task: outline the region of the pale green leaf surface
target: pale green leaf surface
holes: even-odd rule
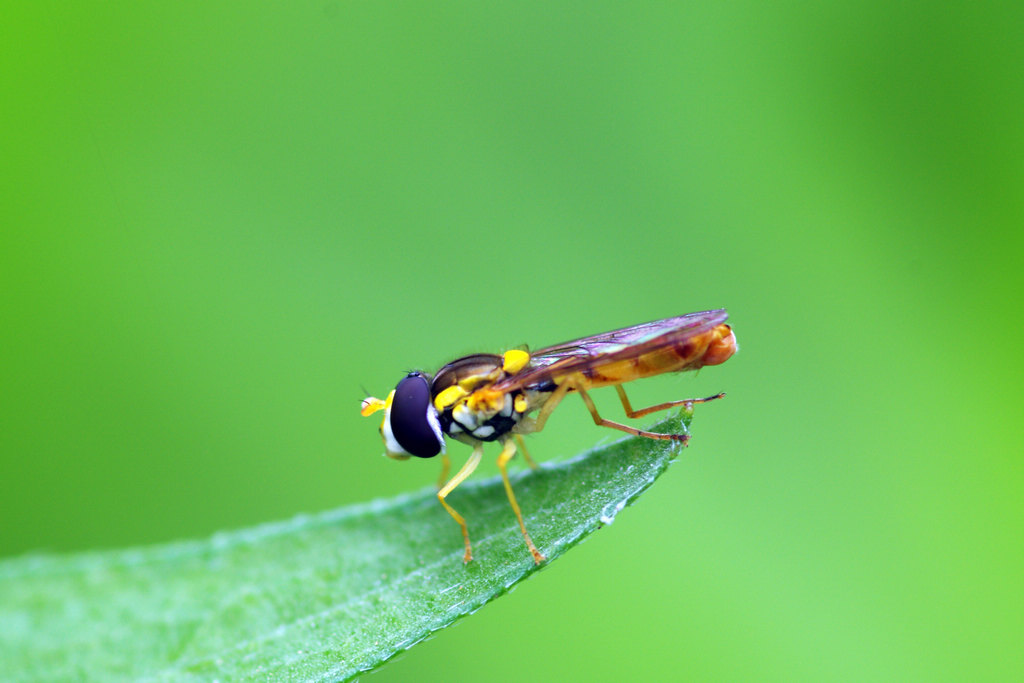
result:
[[[463,566],[461,534],[431,490],[241,530],[219,533],[209,539],[133,549],[61,556],[33,555],[0,562],[0,680],[281,680],[344,681],[371,669],[503,593],[536,570],[508,504],[500,477],[460,486],[448,499],[468,520],[476,559]],[[550,562],[607,522],[653,482],[680,450],[678,442],[631,438],[594,449],[574,459],[514,475],[513,483],[531,534]],[[689,426],[689,413],[655,424],[654,431],[683,433]]]

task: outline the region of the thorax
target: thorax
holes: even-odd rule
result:
[[[531,407],[526,395],[518,390],[507,392],[494,389],[494,384],[510,376],[503,369],[503,357],[491,354],[477,354],[453,361],[440,369],[431,384],[431,391],[442,429],[448,436],[465,441],[495,441],[513,431],[520,423]]]

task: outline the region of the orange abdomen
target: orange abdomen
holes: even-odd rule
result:
[[[592,387],[614,385],[665,373],[699,369],[704,366],[721,364],[730,358],[738,349],[735,337],[729,325],[723,323],[712,330],[677,343],[666,345],[627,359],[598,364],[582,372]]]

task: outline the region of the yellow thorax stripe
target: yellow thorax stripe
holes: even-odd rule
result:
[[[434,399],[434,404],[436,409],[439,413],[444,411],[448,407],[452,405],[469,394],[467,390],[457,384],[449,387],[440,392]]]

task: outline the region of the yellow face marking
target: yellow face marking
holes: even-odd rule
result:
[[[452,405],[462,398],[468,395],[467,391],[458,385],[453,385],[440,392],[434,400],[435,407],[438,412],[442,412],[448,407]]]
[[[369,416],[377,412],[390,408],[396,390],[392,390],[387,397],[387,399],[383,401],[374,397],[367,397],[362,402],[361,412],[362,416]],[[397,460],[403,460],[409,457],[405,455],[396,455],[389,453],[385,453],[390,457]],[[381,434],[383,435],[384,424],[387,419],[386,413],[380,425]]]
[[[392,403],[395,392],[393,389],[388,395],[384,403],[383,408],[388,409],[390,408]],[[380,429],[383,430],[385,420],[388,419],[386,415],[382,420]]]
[[[362,401],[361,412],[362,417],[369,416],[381,410],[385,409],[386,405],[385,402],[374,397],[367,397]]]
[[[517,349],[506,351],[503,357],[503,370],[509,374],[515,374],[524,368],[530,362],[530,355],[525,351]]]

